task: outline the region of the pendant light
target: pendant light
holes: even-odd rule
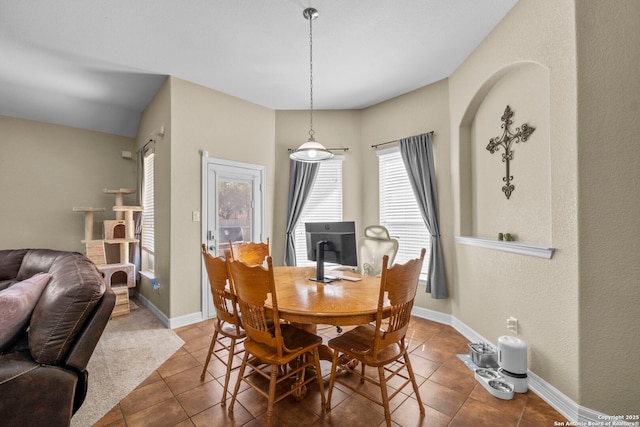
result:
[[[297,149],[291,152],[290,158],[296,161],[307,162],[317,162],[333,158],[335,156],[321,144],[317,142],[314,137],[313,122],[313,54],[312,23],[318,16],[318,11],[313,8],[308,8],[303,11],[303,15],[309,22],[310,30],[309,35],[310,57],[310,127],[308,140]]]

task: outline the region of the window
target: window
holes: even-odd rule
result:
[[[319,163],[319,170],[312,190],[295,229],[295,240],[296,260],[297,266],[311,266],[316,264],[312,261],[308,261],[306,247],[305,222],[335,222],[342,221],[342,159],[335,159],[324,161]]]
[[[142,219],[142,235],[141,239],[142,255],[142,270],[150,272],[154,272],[154,244],[155,230],[154,207],[154,161],[155,155],[152,150],[143,157],[143,165],[144,175],[143,179],[142,200],[144,209]]]
[[[398,148],[378,151],[379,163],[379,182],[380,224],[386,227],[389,231],[390,235],[399,240],[399,249],[395,259],[395,263],[403,263],[418,256],[422,247],[426,248],[425,260],[429,258],[430,240],[431,236],[423,220]],[[423,263],[421,279],[426,279],[427,269],[427,262]]]

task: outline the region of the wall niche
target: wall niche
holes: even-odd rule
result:
[[[488,79],[470,103],[460,127],[460,154],[461,168],[468,168],[467,177],[460,182],[461,207],[468,210],[461,218],[460,230],[462,236],[484,240],[498,240],[499,233],[510,233],[516,242],[529,244],[546,248],[552,239],[551,219],[550,128],[550,96],[549,73],[547,69],[535,63],[527,62],[512,65]],[[503,148],[492,155],[486,148],[491,138],[499,138],[503,132],[501,118],[508,104],[513,112],[511,129],[515,130],[525,123],[536,128],[526,141],[513,145],[513,157],[510,163],[510,174],[513,178],[514,191],[507,200],[502,189],[505,172],[505,164],[502,160]],[[458,239],[459,243],[468,244],[469,239]]]

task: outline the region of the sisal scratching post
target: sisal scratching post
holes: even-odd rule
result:
[[[85,212],[85,240],[88,241],[93,240],[93,232],[94,212],[104,212],[105,208],[81,207],[73,207],[74,212]]]

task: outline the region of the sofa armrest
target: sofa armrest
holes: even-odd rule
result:
[[[69,426],[73,409],[72,404],[78,378],[76,372],[53,366],[42,365],[33,361],[28,351],[0,355],[0,418],[2,425],[13,426]]]
[[[107,286],[103,295],[100,301],[95,308],[93,313],[78,337],[74,346],[67,357],[65,364],[74,368],[81,372],[85,370],[89,360],[109,320],[116,301],[116,295],[110,286]]]

